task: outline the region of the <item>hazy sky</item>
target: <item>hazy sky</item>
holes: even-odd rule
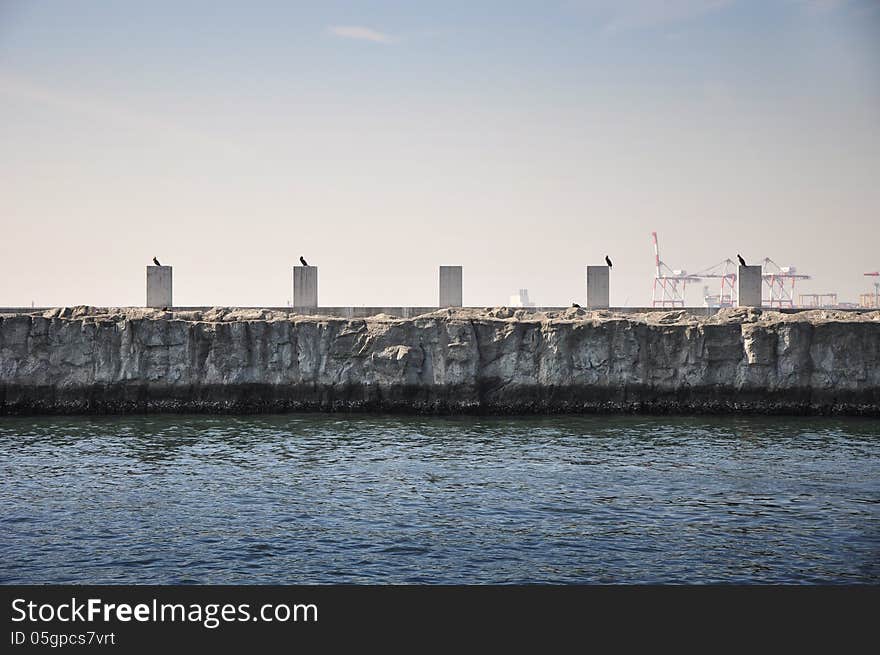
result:
[[[584,299],[584,265],[613,257],[612,305],[649,303],[654,260],[649,232],[659,232],[662,258],[672,267],[696,271],[740,252],[754,264],[766,256],[814,276],[799,291],[838,292],[847,301],[872,287],[863,272],[880,269],[880,4],[874,0],[584,0],[517,2],[249,2],[0,0],[0,305],[142,305],[146,266],[154,255],[173,267],[177,305],[284,305],[291,297],[291,268],[300,254],[319,267],[321,305],[431,305],[437,303],[437,265],[463,264],[465,305],[501,305],[521,286],[541,305],[564,305]],[[701,305],[699,284],[688,294],[692,305]]]

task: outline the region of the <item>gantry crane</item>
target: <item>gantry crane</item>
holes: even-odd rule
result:
[[[657,232],[651,232],[652,236],[655,254],[655,276],[653,284],[652,307],[684,307],[686,286],[690,282],[699,282],[700,278],[694,275],[690,275],[684,270],[673,270],[660,260]]]
[[[717,302],[712,306],[725,307],[732,307],[736,305],[736,281],[737,277],[736,270],[736,263],[732,260],[728,258],[695,274],[699,279],[708,278],[715,278],[720,279],[720,293],[717,298]]]
[[[762,303],[771,307],[786,308],[794,308],[794,289],[796,281],[810,279],[810,275],[798,274],[794,266],[781,267],[768,257],[763,260],[762,280],[768,286],[770,293],[769,301]],[[787,289],[786,282],[790,283]]]

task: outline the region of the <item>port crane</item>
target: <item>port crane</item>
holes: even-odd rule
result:
[[[651,232],[655,255],[655,275],[653,283],[652,302],[652,307],[685,307],[685,295],[687,284],[691,282],[700,282],[700,277],[689,274],[684,270],[670,268],[660,258],[657,232]]]
[[[769,257],[763,260],[762,278],[764,283],[770,290],[769,302],[763,303],[769,307],[786,308],[794,308],[794,291],[796,281],[811,279],[809,275],[799,274],[794,266],[781,267]]]
[[[737,302],[736,287],[737,272],[736,274],[736,264],[732,259],[728,258],[714,265],[694,274],[701,279],[707,278],[720,279],[720,294],[716,297],[711,297],[713,301],[710,305],[721,307],[735,307]],[[707,296],[707,302],[710,297]]]

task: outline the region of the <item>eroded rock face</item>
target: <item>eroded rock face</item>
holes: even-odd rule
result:
[[[364,320],[290,316],[280,311],[223,309],[183,312],[79,307],[59,309],[37,315],[0,316],[0,413],[49,412],[356,410],[535,412],[630,411],[749,411],[880,415],[880,312],[860,314],[817,311],[789,315],[755,310],[728,310],[706,319],[675,311],[625,315],[576,309],[555,313],[491,310],[442,310],[404,321],[383,315]]]

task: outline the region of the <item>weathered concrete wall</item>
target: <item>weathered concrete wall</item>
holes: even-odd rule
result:
[[[675,311],[623,316],[607,311],[567,310],[563,312],[440,310],[407,320],[379,315],[367,320],[298,316],[266,310],[159,311],[74,308],[35,315],[0,316],[0,413],[55,412],[359,410],[533,412],[633,411],[842,413],[880,415],[880,312],[860,314],[820,311],[786,314],[747,309],[725,310],[710,318]]]

